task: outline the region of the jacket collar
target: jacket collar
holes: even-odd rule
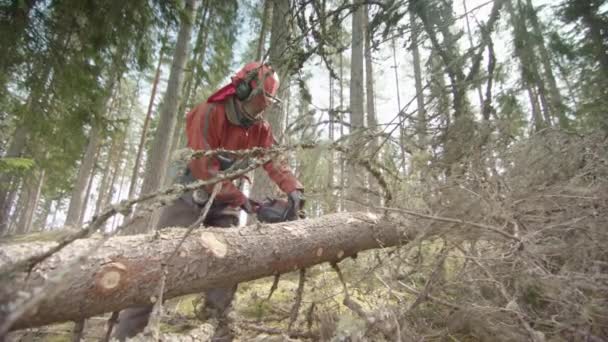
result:
[[[232,96],[226,99],[225,111],[229,122],[234,125],[240,126],[246,128],[248,128],[256,124],[259,120],[253,120],[249,118],[243,113],[239,110],[238,106],[235,102],[236,100],[234,96]]]

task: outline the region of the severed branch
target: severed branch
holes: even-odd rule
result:
[[[438,221],[458,224],[467,225],[482,229],[491,231],[506,238],[513,240],[517,242],[521,245],[523,244],[523,241],[519,238],[504,231],[497,227],[479,223],[452,218],[437,216],[429,215],[406,209],[398,208],[393,208],[378,206],[375,207],[375,209],[379,209],[389,211],[397,212],[416,217]]]
[[[273,282],[270,289],[269,293],[266,299],[266,301],[270,300],[273,294],[276,290],[278,288],[278,284],[280,279],[280,273],[279,275],[278,273],[274,275]]]
[[[394,328],[390,324],[378,324],[381,323],[387,323],[371,314],[367,313],[360,304],[350,298],[347,286],[340,268],[336,261],[330,264],[334,270],[337,274],[339,279],[343,286],[344,294],[345,297],[343,303],[345,306],[355,313],[366,322],[369,330],[374,327],[378,327],[380,330],[387,338],[392,336]]]
[[[86,320],[87,319],[83,319],[76,322],[74,327],[73,332],[72,342],[80,342],[82,339],[84,331]]]
[[[445,243],[441,250],[440,255],[431,274],[428,278],[426,282],[422,292],[418,294],[418,295],[414,302],[409,307],[406,312],[410,312],[416,308],[420,304],[427,299],[428,294],[429,295],[433,283],[437,278],[439,274],[447,256],[448,249],[447,247],[447,243]]]
[[[117,323],[118,319],[119,311],[113,311],[108,321],[108,325],[105,337],[104,336],[103,342],[109,342],[111,337],[112,331],[115,324]]]
[[[288,332],[292,331],[293,325],[297,319],[302,300],[304,288],[305,280],[305,274],[306,268],[301,268],[299,274],[299,281],[298,288],[296,294],[296,298],[290,314],[290,318],[288,326]]]

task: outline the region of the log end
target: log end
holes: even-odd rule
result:
[[[117,262],[113,262],[103,266],[97,273],[95,276],[95,288],[99,294],[108,294],[113,292],[122,287],[125,282],[127,267],[123,263]]]

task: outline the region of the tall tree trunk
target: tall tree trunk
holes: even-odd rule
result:
[[[105,194],[107,193],[109,179],[112,172],[111,166],[114,154],[118,143],[117,139],[110,137],[111,142],[110,147],[107,153],[106,162],[102,164],[104,164],[103,174],[101,182],[98,188],[98,195],[97,200],[95,206],[95,216],[99,213],[104,205]]]
[[[8,228],[10,224],[11,215],[11,209],[18,195],[19,186],[21,179],[14,177],[6,177],[6,181],[3,181],[0,186],[0,237],[8,232]]]
[[[352,33],[351,56],[350,91],[350,115],[351,133],[358,131],[359,132],[365,127],[364,116],[364,56],[363,47],[365,38],[364,34],[365,10],[363,5],[359,5],[354,12],[352,16]],[[350,199],[362,199],[363,197],[359,188],[365,185],[365,178],[361,169],[351,164],[349,168],[348,177],[349,190],[348,192]],[[353,136],[350,143],[352,151],[360,151],[361,143],[362,138],[355,133],[358,136]],[[347,205],[351,211],[361,207],[357,205]]]
[[[403,169],[403,173],[405,174],[407,169],[406,166],[406,156],[404,147],[405,145],[405,124],[406,116],[401,106],[399,79],[398,67],[396,55],[396,38],[393,38],[391,42],[391,46],[393,58],[393,65],[395,80],[396,93],[398,110],[400,118],[399,121],[399,139],[400,147],[401,166]],[[410,12],[410,16],[414,16],[412,12]]]
[[[603,19],[602,21],[599,14],[594,12],[590,1],[581,1],[582,21],[584,26],[586,26],[589,31],[589,36],[593,43],[593,53],[596,59],[599,63],[601,73],[603,77],[605,87],[608,86],[608,45],[606,37],[606,29]]]
[[[7,234],[11,234],[15,233],[18,229],[17,228],[20,224],[22,215],[25,211],[27,204],[31,188],[31,183],[26,183],[27,176],[21,179],[21,183],[19,187],[18,196],[16,200],[16,204],[12,213],[10,217],[9,224],[7,230]]]
[[[525,86],[528,97],[531,104],[532,112],[532,119],[534,123],[534,130],[537,132],[541,130],[547,126],[542,116],[539,102],[535,92],[532,87],[528,82],[524,82],[524,86]]]
[[[527,34],[524,27],[524,23],[520,22],[521,18],[517,14],[511,0],[506,0],[506,8],[509,13],[509,18],[513,31],[513,35],[515,42],[515,56],[519,59],[521,71],[521,75],[523,86],[526,90],[531,104],[532,114],[532,118],[534,122],[534,127],[535,131],[539,131],[548,125],[550,123],[545,121],[543,114],[542,116],[540,103],[535,90],[536,80],[534,73],[535,65],[532,65],[530,60],[530,52],[525,52],[522,46]]]
[[[115,193],[115,186],[118,175],[122,173],[124,168],[121,168],[121,165],[124,159],[124,152],[127,145],[126,134],[120,134],[121,138],[116,140],[119,140],[119,148],[112,160],[112,164],[110,165],[112,172],[107,191],[101,203],[101,209],[105,209],[111,203]]]
[[[412,51],[414,72],[416,96],[417,108],[417,121],[416,130],[419,144],[422,149],[426,148],[427,142],[426,134],[427,128],[426,120],[427,122],[425,104],[422,81],[422,76],[421,61],[419,47],[419,39],[420,29],[413,11],[410,11],[410,21],[412,45],[411,47]]]
[[[378,122],[375,109],[374,88],[373,65],[371,46],[371,33],[369,30],[369,5],[364,5],[364,35],[365,39],[364,46],[365,73],[366,111],[367,126],[370,133],[376,135],[379,131]],[[378,137],[372,137],[369,146],[370,154],[367,155],[371,160],[378,161],[380,158],[380,153],[378,150]],[[371,190],[375,193],[379,193],[380,187],[375,178],[369,176],[369,185]]]
[[[34,85],[30,86],[30,92],[26,101],[24,113],[35,113],[45,110],[51,93],[48,89],[53,85],[54,78],[53,77],[54,70],[53,63],[49,63],[42,67],[42,71],[33,71],[33,75],[37,76],[38,82]],[[16,129],[10,144],[4,156],[7,157],[18,157],[23,154],[30,135],[29,129],[26,123],[29,118],[25,115],[19,118]],[[3,230],[8,227],[8,217],[11,206],[16,195],[14,192],[9,192],[2,186],[0,186],[0,236]],[[16,11],[25,11],[21,14],[28,16],[30,10],[34,5],[36,0],[29,0],[19,4],[21,8]],[[11,177],[14,179],[10,179],[5,175],[0,173],[0,184],[9,184],[21,181],[20,177]],[[69,42],[71,33],[68,33],[64,39],[64,47]],[[3,90],[0,83],[0,97]],[[8,49],[6,45],[2,44],[3,49]],[[27,18],[22,19],[27,20]]]
[[[198,76],[194,78],[194,85],[187,100],[190,107],[194,105],[194,98],[198,91],[203,81],[202,73],[202,69],[204,65],[203,62],[206,60],[207,54],[206,55],[211,25],[205,25],[204,34],[200,43],[200,54],[198,66],[201,68],[201,73],[196,75]],[[212,16],[214,12],[211,12],[212,8],[210,8],[207,13],[207,22]],[[181,134],[180,136],[182,137],[185,135]]]
[[[571,72],[563,65],[559,59],[555,63],[561,75],[561,78],[565,83],[568,96],[572,102],[573,106],[573,112],[577,113],[579,106],[578,95],[576,90],[570,79]]]
[[[167,172],[169,157],[180,99],[184,74],[183,72],[189,52],[189,44],[192,32],[193,23],[194,23],[199,2],[198,0],[187,0],[185,6],[178,36],[166,93],[160,115],[159,125],[156,131],[148,162],[145,176],[142,187],[142,194],[148,194],[158,190],[163,183]],[[134,229],[144,231],[148,229],[147,223]],[[156,220],[152,220],[152,227]]]
[[[70,203],[67,214],[65,224],[73,227],[77,227],[81,216],[85,208],[84,205],[87,189],[88,182],[93,170],[97,152],[101,139],[100,129],[98,123],[94,123],[90,133],[89,141],[79,169],[76,181],[73,188]]]
[[[90,200],[90,196],[92,191],[92,187],[94,180],[96,172],[96,167],[99,156],[100,149],[99,147],[95,154],[95,158],[93,163],[93,167],[90,174],[87,185],[82,208],[78,221],[78,227],[82,226],[85,218],[86,212],[87,207]]]
[[[62,202],[62,198],[58,198],[56,201],[55,205],[51,219],[50,228],[54,227],[54,224],[57,220],[58,213],[61,211]]]
[[[119,183],[119,188],[117,196],[118,199],[121,199],[123,191],[123,189],[125,181],[125,177],[127,170],[126,166],[127,162],[126,158],[125,161],[125,167],[121,168],[121,170],[122,170],[118,179]],[[117,223],[119,219],[119,217],[117,214],[112,220],[111,226],[110,227],[110,231],[114,231],[117,226]]]
[[[334,194],[334,180],[335,176],[334,163],[335,158],[333,149],[329,149],[328,154],[328,181],[327,183],[329,195],[328,197],[329,211],[331,213],[335,212],[337,207]],[[333,144],[335,137],[335,127],[334,122],[336,118],[334,111],[335,106],[334,101],[334,80],[331,74],[329,74],[329,108],[328,112],[329,122],[329,143]]]
[[[339,106],[340,114],[340,139],[344,138],[345,130],[344,124],[345,120],[344,93],[344,69],[343,54],[344,53],[340,52],[339,59],[340,79],[339,77],[340,99],[339,97],[340,102]],[[340,153],[340,190],[339,194],[340,202],[340,211],[345,211],[345,193],[346,195],[345,186],[345,169],[346,159],[344,153]]]
[[[569,123],[565,113],[565,108],[561,94],[556,81],[551,63],[551,59],[544,40],[544,33],[540,25],[536,11],[531,1],[532,0],[527,0],[527,4],[529,15],[527,16],[530,20],[538,46],[543,67],[544,74],[548,82],[552,114],[557,117],[560,127],[565,128],[569,128]]]
[[[177,120],[171,150],[172,154],[176,149],[184,147],[185,138],[184,129],[186,112],[192,105],[191,100],[194,94],[194,86],[198,81],[202,79],[202,75],[197,74],[198,66],[202,66],[205,60],[207,48],[207,40],[210,28],[208,21],[213,15],[210,11],[209,0],[203,2],[202,15],[192,56],[188,64],[189,66],[185,72],[182,101],[179,106]],[[169,184],[173,181],[167,177],[165,183]]]
[[[364,21],[365,33],[364,55],[365,59],[365,79],[366,101],[366,110],[367,126],[372,134],[378,132],[378,122],[375,109],[373,66],[373,62],[371,48],[371,32],[369,32],[369,6],[365,5]],[[375,152],[377,147],[377,138],[373,138],[371,146],[373,151]]]
[[[145,143],[152,114],[152,110],[154,103],[158,84],[160,77],[162,61],[164,56],[164,37],[163,39],[163,44],[159,52],[159,57],[154,79],[150,98],[145,119],[143,125],[142,131],[133,168],[128,194],[128,198],[131,199],[135,196],[137,185]],[[165,36],[166,38],[166,31]]]
[[[31,231],[34,215],[37,208],[45,178],[45,170],[42,168],[39,172],[37,177],[33,177],[26,183],[27,195],[27,200],[23,202],[24,207],[16,230],[17,234],[24,234]]]
[[[451,124],[446,125],[443,143],[443,163],[446,176],[455,175],[460,176],[464,174],[467,164],[462,162],[462,158],[466,156],[466,147],[473,137],[475,130],[473,123],[473,117],[469,108],[467,94],[467,77],[464,72],[464,61],[458,47],[458,37],[451,30],[454,23],[452,2],[443,2],[445,7],[441,8],[441,18],[444,22],[438,25],[434,25],[430,17],[429,5],[423,2],[417,6],[411,5],[409,10],[415,10],[421,20],[424,29],[429,37],[433,47],[431,54],[435,54],[442,65],[436,70],[444,70],[450,82],[449,88],[452,96],[453,120],[446,116],[446,121]],[[439,88],[439,100],[444,96],[445,90]],[[440,82],[443,75],[439,75],[436,79]],[[448,112],[438,111],[444,115],[449,116]],[[440,42],[438,34],[443,37]]]
[[[243,228],[211,228],[195,231],[184,241],[177,254],[169,261],[169,257],[184,235],[185,229],[163,229],[157,238],[147,235],[125,237],[119,236],[111,238],[95,253],[91,255],[70,274],[62,279],[62,286],[51,296],[42,301],[35,311],[27,311],[12,328],[17,329],[70,320],[77,320],[133,306],[150,304],[151,298],[157,298],[161,272],[161,262],[167,261],[164,298],[168,299],[185,294],[195,293],[220,285],[237,283],[288,272],[326,262],[336,262],[365,250],[398,245],[410,239],[414,231],[393,222],[382,221],[373,215],[362,213],[340,213],[303,221],[297,225],[290,223],[281,223],[262,227],[262,234],[256,225]],[[93,238],[79,240],[48,259],[33,270],[25,287],[23,279],[26,275],[18,275],[0,287],[0,304],[5,307],[19,297],[14,294],[18,290],[24,291],[39,286],[55,272],[69,266],[74,260],[74,256],[85,253],[100,240]],[[0,250],[0,268],[46,249],[56,243],[45,243],[8,245]],[[132,246],[145,246],[140,249]]]
[[[273,0],[272,13],[272,24],[270,41],[269,56],[270,62],[279,76],[280,84],[277,97],[284,100],[288,92],[290,79],[289,81],[288,59],[289,55],[287,52],[289,40],[291,36],[291,29],[288,22],[289,16],[289,0]],[[279,193],[278,188],[270,179],[263,169],[259,168],[254,171],[254,181],[251,190],[251,198],[262,200],[266,197],[276,197],[275,195]],[[275,106],[267,113],[266,118],[269,122],[276,139],[281,143],[281,134],[284,132],[285,112],[283,107]]]
[[[272,0],[264,0],[264,5],[262,17],[261,27],[258,40],[258,45],[256,51],[256,61],[262,61],[264,54],[264,48],[266,37],[267,25],[268,19],[272,4]]]
[[[15,211],[13,228],[10,230],[15,234],[23,234],[27,233],[26,228],[27,215],[29,210],[29,206],[34,195],[36,184],[33,174],[28,176],[24,177],[24,183],[22,187],[18,202],[18,206]]]
[[[40,214],[36,219],[34,224],[41,229],[39,230],[42,231],[46,230],[46,223],[50,214],[51,208],[54,201],[50,198],[45,198],[41,213]]]
[[[542,115],[545,125],[549,126],[553,125],[550,105],[547,99],[547,93],[545,84],[539,73],[539,63],[533,46],[536,44],[530,39],[531,35],[528,31],[526,17],[522,14],[525,8],[521,0],[517,0],[517,12],[512,6],[510,0],[506,1],[507,9],[510,13],[511,21],[515,31],[516,39],[519,39],[520,43],[515,45],[516,53],[521,62],[522,74],[522,79],[529,84],[537,98],[538,107]]]
[[[463,0],[463,6],[465,13],[464,15],[466,24],[467,32],[470,48],[472,48],[475,46],[473,41],[472,32],[470,25],[469,15],[466,3],[467,1],[468,0]],[[476,84],[476,88],[478,95],[480,105],[480,109],[483,109],[484,102],[482,89],[480,84]]]
[[[0,174],[0,235],[8,229],[10,209],[16,196],[15,190],[11,185],[18,181],[17,177],[10,177],[5,174]],[[14,133],[9,146],[5,153],[4,157],[10,158],[19,157],[25,148],[28,137],[28,131],[26,125],[21,123],[16,129]]]

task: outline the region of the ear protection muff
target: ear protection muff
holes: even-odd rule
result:
[[[257,75],[260,68],[255,68],[248,73],[246,78],[240,82],[236,85],[235,94],[238,100],[245,101],[251,94],[253,89],[251,83],[253,80],[257,80]]]

